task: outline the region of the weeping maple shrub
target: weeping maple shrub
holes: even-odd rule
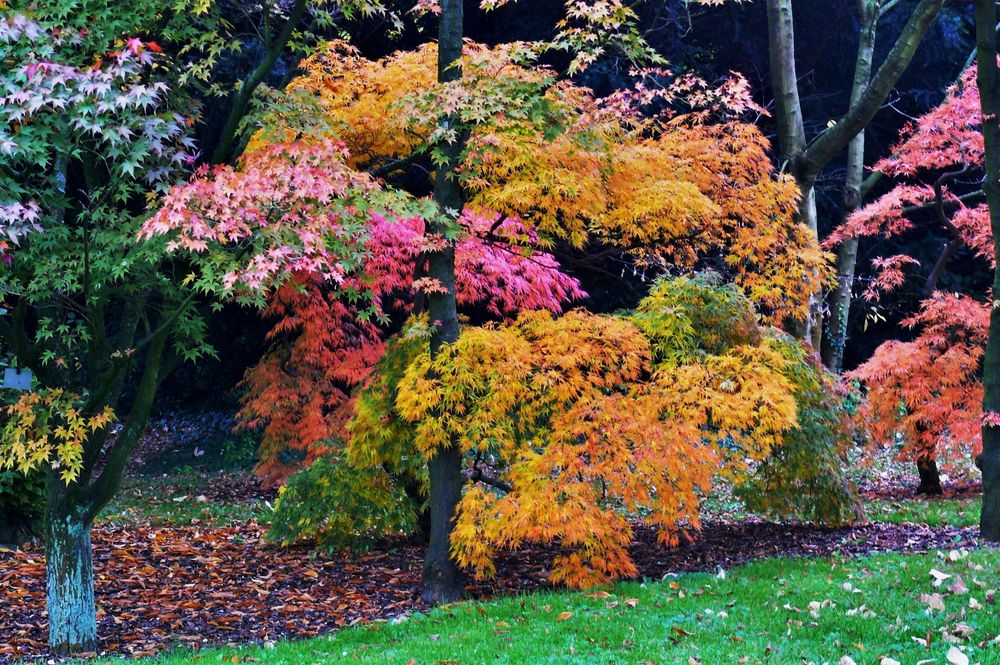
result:
[[[920,311],[903,322],[905,326],[918,330],[917,336],[911,341],[889,341],[880,346],[870,359],[846,375],[847,380],[861,381],[866,386],[866,397],[859,414],[873,442],[879,445],[900,446],[898,458],[916,462],[939,459],[954,460],[978,455],[982,448],[983,394],[981,367],[988,336],[990,305],[965,295],[939,293],[921,303]]]
[[[363,551],[386,535],[404,535],[414,532],[417,524],[417,507],[394,476],[377,467],[362,467],[345,464],[338,453],[331,452],[317,458],[309,466],[294,474],[280,488],[272,521],[267,536],[269,540],[287,545],[300,540],[308,540],[327,553],[343,550]]]
[[[45,484],[43,475],[39,472],[34,472],[27,475],[17,472],[0,470],[0,545],[20,545],[33,537],[42,533],[44,518]]]
[[[783,473],[786,441],[797,432],[799,383],[812,371],[812,385],[820,386],[818,366],[787,350],[796,344],[760,327],[753,304],[734,286],[721,284],[717,276],[659,280],[635,313],[628,316],[600,316],[576,309],[558,318],[545,311],[524,312],[511,322],[464,328],[458,342],[430,358],[427,321],[416,318],[389,344],[370,381],[357,393],[343,463],[363,477],[418,486],[426,482],[425,459],[453,440],[463,451],[465,486],[451,540],[453,556],[479,576],[491,576],[496,552],[532,542],[559,542],[561,552],[553,562],[551,582],[584,588],[637,573],[628,552],[637,515],[658,529],[662,543],[675,544],[681,527],[699,527],[699,501],[720,473],[741,483],[764,467]],[[822,463],[840,453],[838,448],[817,459],[811,473],[795,468],[796,508],[851,494],[839,470],[819,482],[831,470]],[[291,506],[283,496],[278,518],[294,528],[281,534],[283,540],[322,538],[324,543],[347,543],[353,537],[343,522],[294,524],[312,508]],[[397,490],[393,506],[412,510],[420,501]],[[810,516],[841,522],[845,517],[812,505]],[[322,512],[345,513],[344,507],[327,501]],[[776,494],[773,484],[758,489],[759,497]],[[830,442],[829,437],[812,442],[814,453]],[[811,459],[805,454],[794,460],[806,466]]]

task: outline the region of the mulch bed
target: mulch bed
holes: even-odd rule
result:
[[[104,525],[94,528],[93,536],[102,652],[140,656],[179,646],[195,648],[211,644],[264,642],[285,637],[308,637],[358,623],[394,617],[426,608],[415,594],[420,578],[422,548],[403,543],[364,554],[331,557],[315,556],[308,549],[280,549],[262,542],[263,529],[253,522],[239,527],[122,528]],[[915,552],[976,546],[976,530],[905,525],[875,524],[836,529],[757,522],[709,524],[689,542],[671,550],[657,544],[654,531],[639,528],[632,551],[642,577],[656,579],[673,572],[706,570],[713,571],[771,555],[802,556],[860,555],[883,551]],[[44,600],[44,552],[35,544],[18,553],[0,552],[0,663],[24,657],[47,657]],[[469,587],[475,598],[546,587],[547,568],[555,548],[533,547],[500,557],[497,579]]]

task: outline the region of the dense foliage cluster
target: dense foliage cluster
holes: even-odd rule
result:
[[[419,194],[408,171],[422,160],[438,163],[442,143],[462,131],[469,137],[458,176],[471,201],[455,222],[457,300],[465,310],[502,318],[527,309],[556,311],[584,297],[575,280],[563,273],[553,253],[565,246],[613,251],[630,264],[670,270],[692,269],[710,255],[722,258],[718,267],[743,288],[771,323],[803,315],[810,283],[829,271],[806,228],[793,222],[796,189],[789,181],[771,176],[766,140],[753,126],[735,121],[733,114],[750,104],[741,86],[711,96],[688,78],[665,90],[598,99],[588,90],[561,80],[536,62],[537,54],[529,45],[468,46],[461,82],[438,84],[435,79],[435,48],[431,45],[374,62],[343,43],[335,42],[303,63],[307,74],[291,82],[287,98],[264,119],[239,170],[224,173],[237,179],[214,193],[254,184],[258,148],[279,142],[284,150],[309,151],[337,136],[344,142],[345,167],[376,174]],[[372,323],[351,321],[359,302],[378,301],[380,315],[395,314],[396,327],[435,283],[423,277],[426,257],[440,241],[425,236],[422,221],[430,212],[406,202],[408,222],[387,222],[383,245],[368,244],[363,280],[368,290],[329,285],[282,291],[268,309],[279,321],[272,332],[275,348],[247,377],[244,419],[248,426],[265,425],[260,471],[267,479],[280,479],[291,470],[289,450],[310,461],[325,450],[323,441],[343,437],[351,389],[362,381],[381,351],[381,333]],[[652,97],[685,100],[686,115],[645,118],[639,108]],[[185,217],[201,207],[173,197],[172,221],[153,221],[160,229],[188,223]],[[441,108],[456,110],[458,126],[439,126]],[[220,221],[241,211],[213,212]],[[383,330],[394,327],[385,317],[378,322]],[[281,144],[295,135],[299,143]]]
[[[355,495],[345,487],[359,484],[358,495],[378,486],[385,497],[371,503],[373,513],[390,518],[383,526],[399,527],[389,507],[405,505],[417,513],[421,500],[403,489],[425,483],[423,460],[451,441],[458,441],[465,458],[466,491],[461,501],[451,544],[457,560],[480,575],[491,575],[496,551],[531,542],[559,542],[563,551],[553,563],[552,582],[584,587],[636,573],[627,552],[637,516],[659,529],[664,542],[674,542],[683,526],[698,527],[699,501],[720,473],[739,483],[761,510],[840,522],[853,516],[853,499],[843,475],[844,415],[827,391],[832,385],[802,345],[758,324],[752,303],[734,287],[719,284],[716,277],[662,279],[634,313],[624,316],[600,316],[576,310],[560,317],[544,312],[525,313],[507,323],[465,328],[459,341],[431,360],[426,341],[426,324],[415,320],[390,347],[372,379],[358,395],[341,470],[327,457],[321,474],[310,469],[294,477],[289,485],[301,498],[323,494],[321,502],[279,506],[280,537],[319,538],[328,545],[345,546],[355,542],[371,523],[349,523],[334,494]],[[802,411],[808,430],[800,426],[798,405],[817,409],[816,415]]]

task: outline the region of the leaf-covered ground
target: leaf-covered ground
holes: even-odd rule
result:
[[[367,554],[323,557],[303,548],[284,550],[263,542],[272,497],[246,471],[254,442],[230,436],[224,418],[207,433],[203,420],[192,418],[160,426],[144,447],[142,475],[132,476],[99,520],[94,537],[102,653],[120,655],[148,655],[172,649],[279,642],[276,650],[240,655],[266,662],[340,662],[340,652],[350,652],[349,663],[387,648],[395,650],[387,662],[482,662],[476,636],[485,636],[484,649],[511,650],[507,662],[543,662],[519,659],[519,650],[543,643],[553,662],[575,662],[567,644],[586,662],[642,662],[637,630],[653,641],[679,645],[669,658],[652,658],[652,662],[685,662],[680,653],[701,654],[705,663],[735,661],[712,657],[720,648],[744,644],[738,640],[705,643],[712,631],[697,632],[679,621],[708,615],[694,606],[666,617],[658,615],[657,587],[620,586],[605,602],[605,619],[636,609],[623,602],[640,597],[645,612],[629,615],[629,621],[604,625],[600,638],[580,633],[577,622],[554,622],[544,607],[562,603],[602,606],[583,594],[544,595],[552,549],[537,547],[501,557],[498,579],[470,587],[476,599],[511,596],[488,609],[489,625],[473,605],[421,619],[427,610],[414,595],[419,583],[422,550],[411,543],[390,543]],[[659,546],[650,532],[641,530],[632,550],[643,578],[654,580],[689,571],[707,571],[711,576],[677,578],[678,584],[710,584],[719,568],[729,570],[729,602],[753,608],[775,593],[791,593],[790,589],[825,589],[829,570],[867,571],[898,580],[907,603],[920,596],[923,580],[901,577],[888,562],[903,561],[895,558],[826,560],[830,556],[860,557],[883,551],[918,552],[974,548],[980,487],[952,483],[945,499],[921,499],[900,482],[900,467],[885,466],[885,480],[865,485],[866,509],[874,524],[833,530],[764,522],[749,513],[722,488],[706,500],[707,527],[691,541],[672,551]],[[37,543],[18,552],[0,551],[0,661],[45,655],[44,550]],[[762,623],[733,622],[752,655],[772,647],[768,663],[801,662],[781,659],[787,631],[797,620],[808,626],[812,618],[774,615]],[[359,623],[375,625],[377,629],[345,631],[332,640],[284,642],[321,635]],[[472,632],[446,651],[433,637],[446,630]],[[822,642],[825,655],[851,643],[837,632]],[[864,600],[893,606],[895,595],[878,600],[872,588]],[[391,629],[384,622],[410,616],[419,619]],[[972,561],[991,556],[993,570],[1000,569],[996,554],[974,553]],[[762,560],[780,556],[811,557],[806,561]],[[661,631],[670,622],[693,634]],[[946,617],[928,616],[937,631]],[[856,663],[877,662],[868,651]],[[544,594],[520,600],[522,593],[537,590]],[[688,606],[676,597],[671,611]],[[733,568],[750,561],[762,561],[749,568]],[[528,629],[514,633],[499,624]],[[600,643],[602,651],[580,651]],[[640,615],[649,626],[630,621]],[[881,634],[871,644],[887,644]],[[777,571],[773,580],[760,571]]]
[[[146,526],[103,524],[93,530],[102,652],[143,655],[178,646],[237,643],[260,643],[285,637],[309,637],[361,622],[386,619],[426,609],[413,595],[420,581],[421,549],[416,545],[395,543],[367,554],[333,557],[314,556],[308,549],[281,549],[263,542],[261,525],[254,520],[238,526]],[[758,522],[709,524],[694,541],[675,549],[662,548],[651,531],[641,531],[632,551],[644,578],[656,580],[681,571],[715,570],[775,555],[798,556],[860,555],[889,550],[912,552],[975,546],[975,529],[879,524],[832,530]],[[45,654],[44,559],[42,547],[33,545],[19,552],[0,552],[0,636],[0,659]],[[552,552],[541,546],[503,556],[496,581],[472,585],[471,592],[480,598],[544,588]]]

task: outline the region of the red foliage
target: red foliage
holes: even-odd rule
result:
[[[871,359],[846,375],[849,380],[860,380],[868,386],[868,396],[860,415],[876,443],[893,446],[902,436],[901,457],[911,460],[924,456],[935,458],[942,451],[958,457],[970,451],[976,455],[981,447],[982,403],[983,387],[978,374],[988,335],[990,306],[967,296],[938,293],[922,303],[920,312],[904,321],[905,326],[920,329],[919,335],[911,342],[891,341],[879,347]]]
[[[918,119],[915,124],[909,124],[901,133],[902,141],[894,149],[892,155],[878,162],[875,169],[891,176],[914,176],[923,171],[945,170],[960,166],[981,164],[983,159],[983,139],[981,129],[981,111],[979,94],[976,82],[977,66],[972,66],[964,72],[960,80],[948,89],[946,98],[943,103]]]

